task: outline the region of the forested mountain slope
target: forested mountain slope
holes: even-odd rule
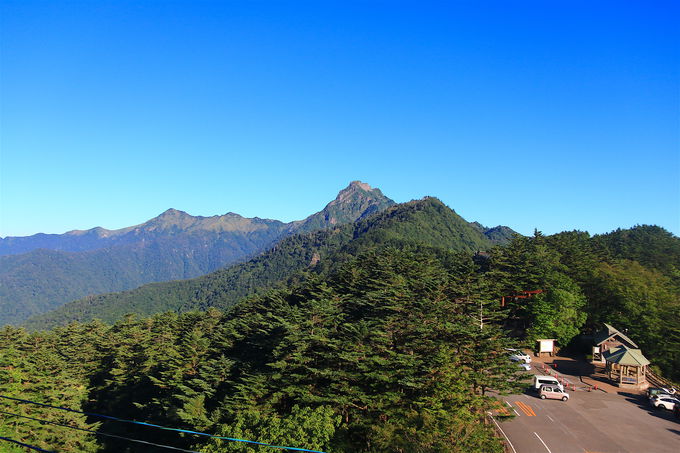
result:
[[[202,275],[259,254],[282,238],[298,232],[306,232],[351,222],[381,210],[395,203],[380,192],[364,183],[355,180],[321,211],[301,221],[283,223],[279,221],[255,218],[250,219],[231,213],[221,216],[197,217],[172,209],[140,225],[113,231],[100,228],[57,235],[40,235],[24,238],[0,238],[0,249],[9,255],[0,257],[0,324],[19,322],[32,315],[39,314],[84,296],[131,289],[146,283],[190,278]],[[10,255],[19,250],[30,250],[25,253]]]
[[[408,451],[501,453],[502,445],[485,419],[487,411],[500,404],[485,391],[516,389],[521,376],[503,348],[515,346],[497,322],[489,322],[482,331],[473,318],[480,304],[470,298],[467,277],[455,270],[472,264],[469,256],[450,256],[444,261],[427,252],[415,253],[389,248],[363,253],[331,274],[244,301],[225,314],[213,309],[200,313],[163,313],[143,320],[131,315],[110,326],[99,323],[77,324],[33,334],[8,326],[0,330],[0,394],[133,420],[266,443],[338,453]],[[82,414],[19,404],[0,398],[1,411],[26,414],[34,418],[0,417],[0,433],[50,451],[107,452],[139,451],[124,437],[207,453],[261,451],[271,449],[87,417]],[[124,438],[94,436],[86,431],[62,430],[38,423],[37,419],[93,429]],[[161,451],[147,445],[144,451]]]
[[[517,236],[505,247],[494,246],[485,254],[472,253],[486,238],[437,200],[430,198],[393,207],[348,226],[288,238],[257,259],[195,280],[150,285],[117,297],[127,311],[144,310],[152,302],[159,311],[168,297],[175,302],[170,311],[144,319],[130,314],[110,326],[97,321],[78,323],[30,334],[10,326],[0,329],[0,392],[4,395],[217,435],[333,452],[416,451],[500,451],[500,446],[481,419],[496,403],[486,390],[516,388],[517,372],[504,349],[521,343],[532,348],[537,338],[557,338],[559,347],[577,347],[579,335],[599,329],[604,321],[616,326],[638,343],[656,371],[671,379],[680,379],[680,279],[675,265],[662,256],[646,255],[645,265],[634,259],[633,251],[643,247],[674,249],[680,239],[654,227],[638,227],[595,237],[576,231],[528,237]],[[12,435],[49,450],[118,452],[130,447],[120,439],[95,437],[83,430],[60,434],[31,420],[0,417],[0,435]],[[245,451],[241,445],[106,422],[101,427],[105,432],[207,452]],[[278,280],[281,287],[248,297],[233,305],[241,288],[262,288]],[[63,421],[63,415],[42,407],[30,407],[29,416],[50,421]],[[69,412],[68,424],[89,429],[96,420]],[[15,402],[2,399],[0,410],[15,413],[21,409]],[[537,289],[544,291],[531,298],[512,298],[513,293]],[[75,305],[69,316],[88,310],[88,305]],[[208,307],[206,311],[178,314],[173,311]],[[467,225],[477,236],[462,233]]]
[[[150,314],[168,310],[180,312],[211,307],[226,309],[243,297],[270,288],[276,284],[299,278],[306,272],[325,274],[363,251],[379,246],[407,244],[411,247],[430,247],[469,252],[489,249],[493,245],[486,236],[437,199],[428,198],[392,207],[351,224],[312,233],[296,235],[283,240],[271,249],[250,261],[217,271],[211,274],[191,280],[147,285],[131,291],[90,297],[70,303],[52,312],[31,318],[24,324],[32,329],[45,328],[75,320],[84,321],[96,318],[109,322],[119,319],[126,313]]]

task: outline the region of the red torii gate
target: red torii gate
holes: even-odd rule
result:
[[[501,307],[505,307],[506,303],[506,298],[514,300],[519,299],[527,299],[533,297],[538,294],[545,292],[544,290],[540,289],[536,290],[526,291],[523,291],[519,294],[511,296],[503,296],[501,302]]]

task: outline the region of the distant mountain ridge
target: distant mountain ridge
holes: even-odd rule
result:
[[[170,208],[158,216],[138,225],[113,230],[97,227],[86,230],[75,230],[60,234],[51,234],[39,233],[31,236],[0,238],[0,256],[20,254],[43,248],[51,250],[73,252],[87,251],[133,243],[142,240],[152,240],[162,235],[171,234],[200,232],[251,232],[272,229],[285,233],[306,232],[354,221],[367,215],[393,205],[394,201],[384,196],[380,190],[360,181],[352,181],[345,189],[341,190],[335,200],[331,201],[324,209],[302,220],[285,223],[277,220],[243,217],[233,212],[209,217],[193,216],[183,211]]]
[[[134,290],[85,298],[65,305],[51,312],[31,318],[24,324],[31,329],[44,329],[74,321],[86,321],[97,318],[109,323],[117,320],[127,313],[146,315],[166,311],[204,310],[210,307],[228,309],[242,298],[303,276],[305,272],[325,274],[360,253],[375,248],[386,247],[433,248],[445,251],[473,252],[490,248],[494,245],[484,234],[436,198],[428,197],[421,200],[395,205],[359,220],[333,228],[298,234],[286,238],[264,253],[248,261],[190,280],[148,284]]]
[[[285,223],[275,220],[255,218],[246,218],[231,212],[224,215],[211,217],[193,216],[175,209],[169,209],[156,217],[139,225],[113,230],[109,230],[99,227],[86,230],[75,230],[62,234],[46,234],[42,233],[25,237],[14,237],[0,238],[0,256],[13,255],[29,252],[41,248],[59,251],[74,252],[88,251],[133,243],[142,240],[152,240],[165,234],[180,233],[188,233],[200,231],[225,232],[251,232],[271,228],[285,231],[287,227]]]
[[[11,237],[0,239],[0,270],[0,324],[19,322],[29,316],[45,312],[69,301],[90,295],[126,290],[146,283],[190,278],[202,275],[259,254],[283,238],[301,232],[307,232],[355,221],[394,204],[392,200],[384,196],[381,191],[359,181],[353,181],[321,211],[311,215],[304,220],[286,223],[275,220],[256,218],[246,218],[234,213],[209,217],[193,216],[173,208],[142,224],[117,230],[107,230],[100,227],[82,231],[76,230],[60,235],[39,234],[27,237]]]

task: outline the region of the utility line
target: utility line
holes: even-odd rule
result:
[[[83,428],[76,427],[66,424],[55,422],[45,420],[28,416],[13,413],[0,410],[0,413],[17,417],[25,418],[43,423],[59,426],[100,435],[116,438],[149,445],[190,453],[201,453],[196,451],[184,449],[176,447],[159,444],[112,434],[102,432]]]
[[[37,402],[30,400],[23,399],[0,395],[0,398],[8,399],[22,403],[32,404],[86,415],[90,416],[103,418],[124,423],[128,423],[141,425],[170,431],[186,433],[194,435],[202,436],[229,441],[246,443],[279,449],[305,452],[312,453],[325,453],[321,451],[307,449],[294,447],[278,446],[261,442],[215,435],[196,431],[167,427],[159,425],[131,420],[123,419],[116,417],[95,413],[85,412],[67,408]]]
[[[57,453],[49,450],[45,450],[41,448],[31,445],[9,438],[0,436],[0,440],[3,440],[11,442],[36,451],[50,453]]]

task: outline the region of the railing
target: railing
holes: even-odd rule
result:
[[[655,387],[674,388],[680,388],[680,385],[676,384],[653,373],[652,371],[648,370],[646,374],[647,381]]]

